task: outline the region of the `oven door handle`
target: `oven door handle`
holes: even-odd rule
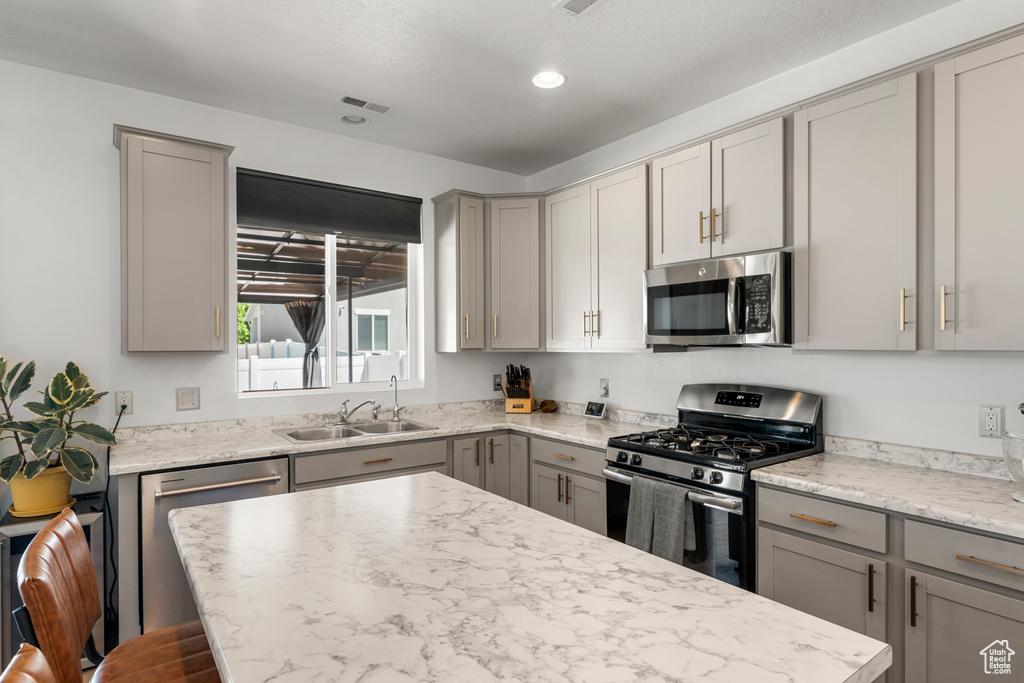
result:
[[[742,512],[743,502],[740,500],[701,493],[692,488],[673,483],[672,485],[686,489],[689,493],[689,499],[694,502],[729,512]],[[631,486],[633,477],[623,471],[605,467],[602,472],[607,479]]]

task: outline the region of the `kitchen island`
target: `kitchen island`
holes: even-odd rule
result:
[[[171,526],[224,683],[351,681],[759,681],[869,682],[891,664],[890,646],[799,612],[436,473],[429,473],[325,489],[179,510],[171,514]]]

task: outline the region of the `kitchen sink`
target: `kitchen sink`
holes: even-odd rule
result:
[[[357,423],[347,425],[315,426],[274,430],[275,433],[293,442],[298,443],[314,441],[323,441],[362,437],[382,434],[410,432],[437,429],[434,427],[406,420],[396,422],[388,421]]]
[[[388,421],[361,423],[352,425],[355,429],[368,434],[376,434],[399,433],[435,429],[437,428],[406,420]]]

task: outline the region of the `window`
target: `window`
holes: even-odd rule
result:
[[[238,346],[238,392],[298,389],[327,389],[348,384],[389,381],[392,376],[405,381],[410,375],[409,305],[410,301],[409,263],[410,245],[402,236],[365,228],[360,235],[349,221],[344,232],[328,232],[297,215],[295,229],[280,226],[280,216],[269,217],[243,207],[243,200],[254,191],[243,187],[245,169],[239,169],[237,254]],[[259,201],[264,201],[270,189],[260,187]],[[246,223],[275,223],[274,227]],[[280,201],[271,208],[280,212]],[[263,181],[269,173],[256,176]],[[366,220],[380,220],[376,215]]]

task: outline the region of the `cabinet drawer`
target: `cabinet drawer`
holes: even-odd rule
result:
[[[308,455],[297,456],[295,460],[294,481],[296,486],[319,481],[445,463],[447,458],[447,442],[443,441],[420,442],[366,449],[341,450]]]
[[[602,470],[605,464],[605,451],[591,449],[539,438],[532,438],[530,447],[532,461],[553,465],[558,467],[577,471],[603,478]]]
[[[887,551],[886,513],[852,507],[847,505],[771,489],[761,488],[759,492],[758,512],[760,521],[882,553]]]
[[[1007,587],[1024,591],[1024,543],[988,537],[965,530],[952,529],[908,519],[905,523],[905,556],[906,560]]]

